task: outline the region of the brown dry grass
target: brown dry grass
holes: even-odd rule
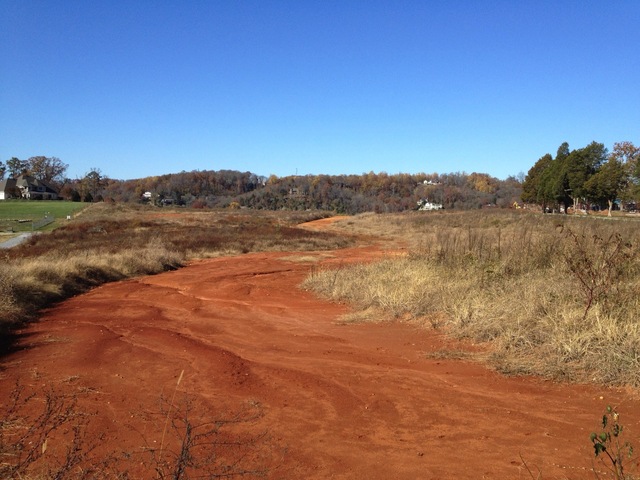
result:
[[[490,342],[488,361],[500,371],[515,374],[535,374],[557,379],[640,386],[640,324],[636,318],[640,308],[640,235],[637,221],[563,216],[547,216],[498,211],[354,217],[344,228],[354,232],[384,230],[410,247],[406,255],[392,257],[376,263],[316,272],[303,285],[335,300],[350,302],[370,317],[373,308],[397,317],[409,315],[422,323],[444,329],[454,336],[480,342]]]

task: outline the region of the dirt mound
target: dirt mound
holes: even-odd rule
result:
[[[90,425],[106,435],[102,449],[132,453],[160,440],[163,424],[159,399],[171,397],[177,385],[178,399],[193,398],[203,419],[232,415],[248,403],[259,406],[261,416],[233,427],[244,432],[264,432],[254,447],[270,478],[403,479],[528,478],[520,457],[541,470],[545,478],[589,478],[593,452],[588,438],[608,402],[620,406],[628,431],[638,433],[640,409],[628,392],[590,386],[567,386],[530,378],[506,378],[475,364],[425,356],[448,342],[439,333],[402,324],[342,325],[336,319],[348,311],[346,306],[327,303],[297,287],[313,266],[366,260],[381,255],[375,247],[319,253],[261,253],[199,261],[177,271],[106,285],[54,307],[25,333],[21,350],[3,359],[2,388],[6,395],[16,378],[32,387],[51,382],[68,392],[78,392],[82,408],[96,413]]]

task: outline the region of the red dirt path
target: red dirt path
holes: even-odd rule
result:
[[[17,377],[29,385],[52,382],[71,391],[82,392],[82,407],[99,411],[91,425],[107,434],[105,447],[124,450],[140,448],[142,426],[135,424],[141,411],[158,411],[158,397],[172,394],[181,371],[185,373],[178,390],[198,398],[198,404],[215,417],[221,405],[233,407],[249,400],[260,403],[263,415],[251,428],[268,433],[264,446],[269,478],[308,479],[500,479],[530,478],[523,467],[520,454],[532,469],[539,468],[545,478],[591,478],[592,452],[588,437],[608,402],[619,406],[626,428],[638,438],[640,413],[635,395],[627,391],[591,386],[561,385],[539,379],[504,377],[476,364],[461,361],[428,359],[424,353],[439,349],[447,341],[436,332],[398,323],[343,325],[337,319],[348,307],[329,303],[297,288],[310,269],[309,261],[295,261],[295,257],[317,256],[316,266],[376,258],[381,250],[370,246],[330,252],[262,253],[199,261],[177,271],[106,285],[50,309],[28,331],[21,350],[3,359],[2,388],[6,393]]]

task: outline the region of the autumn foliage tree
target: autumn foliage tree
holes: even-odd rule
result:
[[[55,157],[36,156],[28,159],[27,162],[27,170],[28,174],[42,181],[50,183],[60,183],[63,181],[64,175],[68,167],[68,165],[61,161],[59,158]]]
[[[15,178],[21,175],[29,175],[39,180],[59,186],[64,182],[64,176],[69,166],[56,157],[34,156],[26,160],[22,160],[16,157],[13,157],[6,161],[5,169],[8,173],[10,177]]]

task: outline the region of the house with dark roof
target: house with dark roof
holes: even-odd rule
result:
[[[12,198],[18,198],[40,200],[54,200],[58,199],[58,191],[48,183],[27,175],[21,175],[15,179],[10,178],[0,182],[0,200]]]

